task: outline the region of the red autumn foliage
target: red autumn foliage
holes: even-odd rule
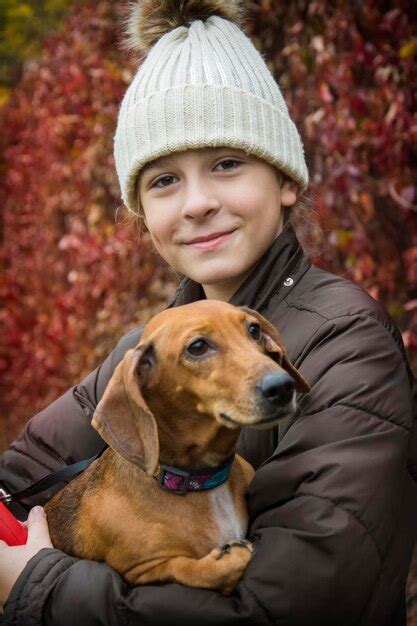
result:
[[[65,29],[45,42],[42,57],[28,66],[12,100],[2,114],[5,180],[2,192],[3,233],[1,294],[5,305],[1,313],[4,335],[1,357],[4,438],[0,446],[8,445],[26,419],[52,401],[72,384],[93,369],[108,353],[127,328],[146,321],[156,309],[160,309],[173,289],[174,277],[152,250],[147,235],[142,236],[122,219],[114,220],[121,202],[112,154],[112,144],[118,105],[132,75],[122,66],[115,42],[116,15],[111,2],[101,2],[75,10]]]
[[[261,0],[257,28],[264,49],[284,87],[287,103],[305,139],[311,178],[310,191],[326,237],[326,243],[320,263],[337,273],[345,275],[359,283],[386,306],[399,324],[406,330],[405,339],[408,347],[415,349],[417,334],[415,311],[403,306],[415,296],[416,282],[417,205],[415,155],[417,124],[415,109],[417,42],[411,2],[355,3],[318,1],[285,3]]]
[[[3,437],[0,448],[7,446],[26,420],[96,366],[128,328],[145,321],[168,300],[176,278],[152,250],[148,239],[118,217],[121,201],[112,155],[112,141],[119,103],[137,65],[117,48],[119,3],[89,0],[75,4],[64,28],[45,41],[41,58],[29,62],[12,98],[0,113],[2,120],[2,137],[4,181],[1,188],[3,225],[1,294],[5,305],[1,312],[4,338],[0,361],[3,385]],[[324,229],[325,243],[318,263],[363,285],[373,296],[382,301],[400,325],[412,360],[417,352],[417,203],[414,162],[417,127],[413,95],[416,91],[416,43],[411,1],[349,3],[345,2],[258,0],[249,30],[279,80],[292,115],[304,138],[311,177],[309,193]]]

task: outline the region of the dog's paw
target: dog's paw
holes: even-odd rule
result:
[[[243,548],[249,550],[250,553],[253,553],[254,549],[254,544],[247,540],[242,539],[240,540],[235,540],[222,546],[216,546],[212,552],[212,556],[217,560],[221,559],[225,554],[229,554],[233,548]]]
[[[232,547],[237,547],[246,548],[251,553],[255,552],[254,551],[254,543],[248,540],[242,539],[240,540],[235,540],[230,543],[225,545],[229,545]]]
[[[225,595],[229,595],[238,582],[243,576],[246,568],[252,556],[254,550],[253,545],[250,541],[244,540],[235,540],[221,546],[216,546],[211,552],[209,556],[218,562],[216,569],[217,583],[215,587]]]

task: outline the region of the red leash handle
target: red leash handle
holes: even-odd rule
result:
[[[27,540],[27,530],[8,509],[5,505],[0,502],[0,539],[6,542],[10,546],[25,545]]]

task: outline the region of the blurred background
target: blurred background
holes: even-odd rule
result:
[[[129,328],[145,322],[164,305],[174,290],[178,279],[152,249],[147,234],[141,234],[124,213],[111,150],[119,103],[139,63],[121,50],[121,19],[127,10],[125,0],[2,0],[0,4],[0,202],[1,384],[0,451],[9,446],[27,420],[97,366]],[[385,306],[401,330],[413,369],[417,373],[417,117],[415,104],[417,81],[417,24],[415,0],[399,1],[256,0],[247,30],[279,81],[292,116],[304,140],[311,179],[307,197],[324,233],[322,248],[312,253],[312,260],[324,268],[355,281]],[[417,575],[409,578],[409,624],[417,624]]]

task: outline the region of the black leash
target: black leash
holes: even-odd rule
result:
[[[96,455],[88,459],[76,463],[54,472],[41,479],[29,487],[23,489],[9,494],[4,489],[0,489],[0,502],[5,502],[7,503],[22,500],[26,498],[37,494],[59,483],[64,482],[74,477],[86,469],[94,461],[101,456],[101,455],[108,446],[106,444]]]
[[[44,477],[29,487],[8,494],[4,489],[0,489],[0,502],[8,503],[22,500],[26,498],[37,494],[59,483],[68,481],[83,471],[97,459],[107,449],[108,445],[106,443],[101,450],[93,457],[75,463],[52,473]],[[84,414],[87,417],[91,418],[95,410],[95,405],[89,397],[87,389],[82,385],[74,388],[73,393],[76,400],[81,407]],[[80,388],[84,391],[85,395],[80,392]]]

